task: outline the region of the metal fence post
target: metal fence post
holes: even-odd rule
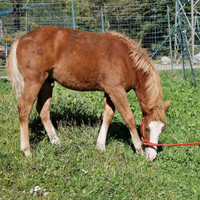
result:
[[[6,47],[7,47],[9,51],[11,49],[6,45],[8,44],[4,43],[0,38],[0,43],[1,43]]]
[[[158,49],[157,47],[157,49],[151,57],[153,60],[153,58],[161,48],[164,44],[169,38],[172,34],[179,26],[179,24],[177,25],[176,26],[167,37],[162,43],[159,47]]]
[[[157,52],[157,45],[156,32],[156,8],[153,8],[152,10],[154,13],[154,29],[155,43],[155,49],[156,51]],[[155,55],[156,61],[157,59],[157,53],[156,52],[156,57]]]
[[[187,55],[190,65],[193,77],[194,83],[195,83],[195,87],[197,87],[197,83],[195,77],[192,65],[190,57],[187,46],[187,44],[184,37],[182,30],[181,21],[180,13],[179,4],[178,0],[176,0],[177,2],[178,13],[179,23],[179,27],[181,38],[181,44],[183,39],[183,41],[185,46],[185,47]],[[183,62],[183,68],[184,66],[184,61],[182,58]],[[182,48],[182,43],[181,46]],[[183,55],[183,50],[182,53]],[[185,74],[184,75],[185,77]]]
[[[102,33],[104,33],[104,25],[103,14],[103,10],[101,5],[101,15],[102,27]]]
[[[6,64],[7,62],[8,53],[7,50],[8,52],[7,44],[7,42],[5,47],[6,49],[5,53],[6,57]]]
[[[73,25],[73,29],[75,29],[75,21],[74,8],[73,0],[71,0],[72,11],[72,15]]]
[[[178,11],[179,25],[180,40],[181,55],[182,61],[182,63],[183,67],[182,65],[183,75],[183,79],[186,80],[185,76],[185,72],[184,59],[183,43],[183,38],[181,25],[181,21],[179,17],[180,15],[180,11],[178,6]]]
[[[193,5],[193,0],[191,0],[191,51],[192,63],[193,65],[194,55],[194,22],[193,17],[194,19],[193,8],[194,10]]]
[[[174,75],[173,70],[173,65],[172,52],[171,38],[171,36],[170,34],[169,40],[170,48],[171,60],[172,74],[173,75]],[[167,6],[168,19],[168,23],[169,35],[170,33],[170,23],[169,10],[169,6]]]
[[[27,10],[26,12],[26,34],[27,32]]]

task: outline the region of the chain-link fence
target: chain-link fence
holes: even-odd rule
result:
[[[56,0],[50,2],[46,0],[40,1],[33,1],[36,3],[28,3],[28,5],[19,5],[19,30],[15,33],[13,14],[13,3],[6,3],[7,1],[0,0],[0,39],[9,46],[10,46],[15,39],[38,27],[46,25],[54,25],[69,28],[81,29],[82,30],[94,32],[105,32],[111,30],[113,30],[124,33],[131,38],[142,42],[142,46],[148,50],[151,57],[169,34],[170,30],[174,28],[178,22],[175,1],[134,1],[133,3],[123,4],[89,4],[83,1],[71,0]],[[171,55],[169,40],[165,42],[161,49],[157,52],[153,58],[157,66],[161,70],[167,70],[171,69],[170,59],[172,58],[174,64],[173,69],[180,68],[182,66],[174,65],[181,61],[182,55],[180,49],[180,42],[179,30],[177,29],[171,36]],[[190,1],[179,1],[180,5],[180,15],[181,15],[183,31],[186,38],[189,50],[191,46],[191,36],[191,27],[190,23],[191,19],[190,13],[191,13]],[[194,45],[195,43],[194,55],[198,54],[200,50],[199,41],[200,30],[199,27],[199,19],[200,15],[198,11],[198,1],[194,6],[195,30]],[[6,60],[4,52],[2,50],[0,60],[0,66],[5,64]],[[166,61],[160,61],[163,56],[167,57]],[[169,18],[167,14],[167,7],[169,7]],[[186,64],[188,59],[185,56]]]

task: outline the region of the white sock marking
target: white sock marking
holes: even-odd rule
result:
[[[103,122],[101,129],[97,140],[97,144],[96,147],[101,150],[105,150],[106,137],[107,131],[106,131],[104,123]]]
[[[52,145],[60,145],[60,141],[53,126],[52,127],[51,131],[53,132],[53,136],[54,137],[50,138]]]

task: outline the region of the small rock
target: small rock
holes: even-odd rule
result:
[[[161,58],[161,64],[165,64],[164,65],[170,64],[170,59],[168,57],[164,56]]]
[[[194,56],[193,63],[200,63],[200,53],[195,55]]]

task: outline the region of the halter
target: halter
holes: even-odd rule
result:
[[[142,138],[141,136],[142,141],[145,146],[183,146],[196,145],[200,145],[200,142],[193,143],[189,143],[175,144],[159,144],[153,143],[149,141],[145,138],[145,130],[144,125],[145,115],[142,120],[141,127],[142,125]]]

